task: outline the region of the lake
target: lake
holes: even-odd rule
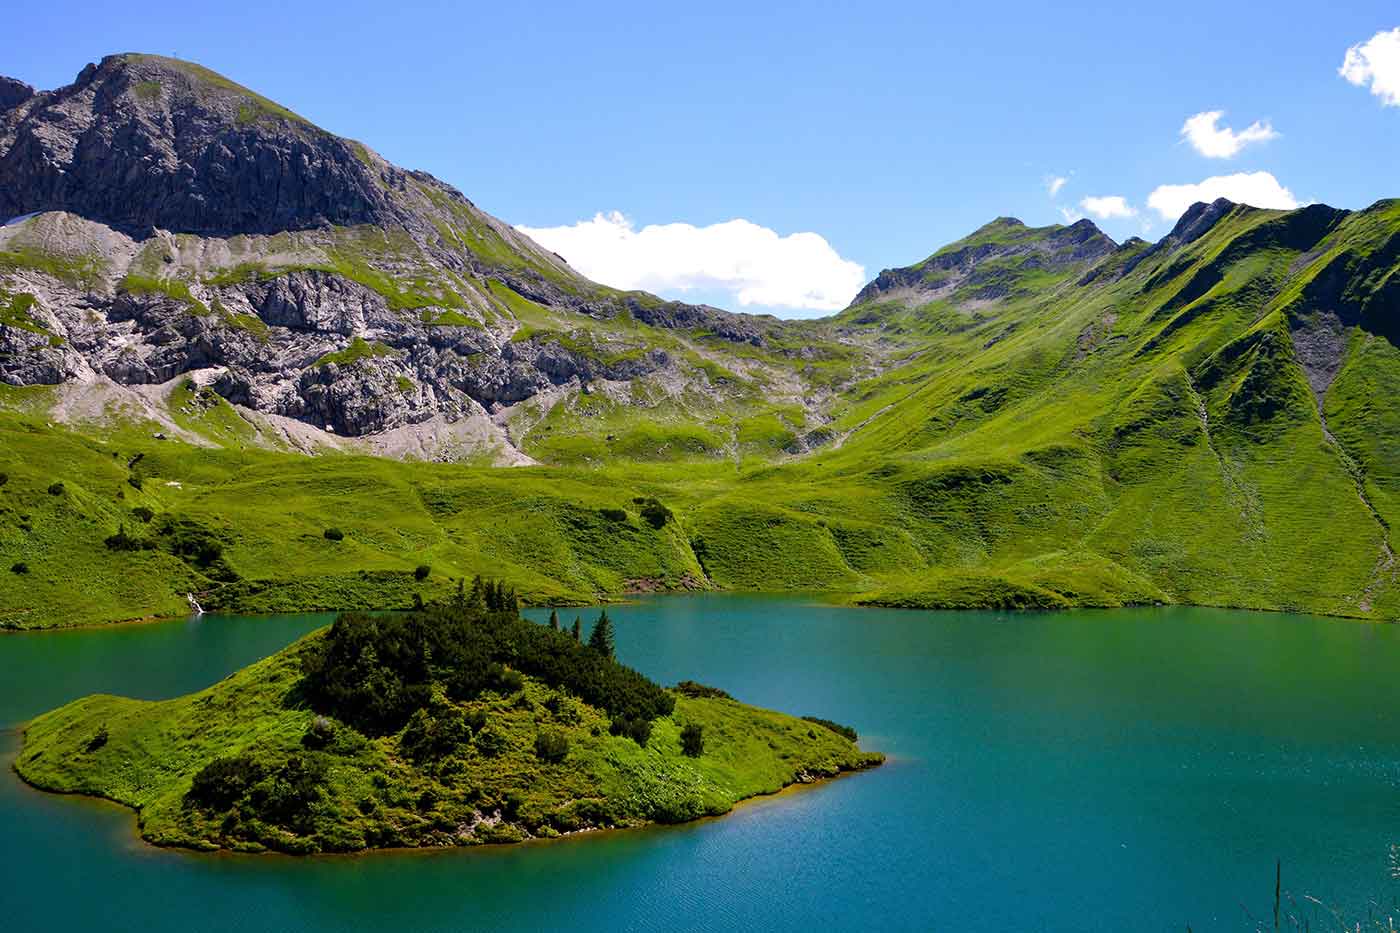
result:
[[[1272,918],[1275,864],[1281,861],[1285,899],[1313,895],[1364,921],[1369,904],[1395,905],[1400,885],[1391,875],[1391,845],[1400,842],[1400,627],[1289,615],[1183,608],[1041,613],[929,612],[839,608],[790,597],[710,595],[649,598],[611,609],[620,659],[666,684],[688,677],[723,688],[746,702],[850,723],[891,761],[879,769],[744,805],[728,816],[685,826],[603,833],[525,846],[342,857],[201,855],[150,848],[137,839],[131,812],[110,804],[44,794],[23,786],[9,769],[23,719],[96,690],[158,699],[199,689],[329,621],[329,616],[230,617],[0,637],[0,752],[7,768],[0,778],[0,916],[10,930],[254,931],[271,930],[788,930],[843,929],[998,931],[1245,930]]]

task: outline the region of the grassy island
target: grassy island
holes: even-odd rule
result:
[[[160,846],[300,853],[511,842],[600,828],[683,821],[726,812],[742,799],[883,762],[883,755],[858,749],[853,731],[825,720],[803,719],[742,704],[718,689],[688,682],[667,690],[612,658],[611,624],[604,613],[586,643],[574,633],[521,620],[513,592],[488,583],[421,611],[389,615],[343,614],[333,624],[195,694],[154,702],[104,695],[87,696],[29,722],[15,768],[24,780],[42,789],[104,797],[136,809],[143,838]]]

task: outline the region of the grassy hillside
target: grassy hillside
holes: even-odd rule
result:
[[[647,378],[575,386],[523,405],[513,416],[513,438],[543,466],[508,471],[333,454],[312,459],[239,441],[239,415],[214,405],[192,429],[211,448],[152,438],[152,425],[133,420],[65,427],[48,423],[54,390],[8,390],[1,400],[0,564],[26,563],[29,573],[0,573],[0,624],[23,627],[126,618],[181,609],[187,589],[224,608],[278,609],[405,605],[473,572],[510,576],[532,602],[604,599],[637,587],[829,591],[857,601],[916,606],[1054,606],[1178,602],[1311,611],[1369,618],[1400,618],[1391,526],[1400,517],[1399,426],[1391,401],[1400,382],[1400,201],[1349,214],[1319,206],[1286,213],[1220,203],[1194,209],[1161,244],[1114,244],[1084,226],[1031,229],[1003,219],[909,269],[884,272],[852,309],[812,326],[826,348],[815,362],[726,343],[721,364],[705,334],[578,318],[578,331],[607,330],[695,355],[695,377],[723,391],[655,395]],[[163,520],[220,542],[220,562],[204,567],[159,531]],[[806,408],[772,400],[780,370],[799,383]],[[152,549],[111,551],[102,541],[123,528]],[[138,504],[156,513],[150,525],[131,518]],[[340,542],[322,536],[331,524],[346,533]]]
[[[102,796],[137,809],[143,838],[160,845],[300,852],[357,850],[369,847],[480,844],[652,821],[674,822],[727,812],[738,800],[882,761],[830,727],[745,705],[711,689],[690,685],[665,693],[562,634],[506,617],[476,617],[467,624],[469,648],[478,632],[512,644],[500,665],[485,665],[476,682],[464,684],[430,663],[431,680],[415,684],[401,646],[413,640],[401,618],[371,637],[385,666],[329,699],[315,688],[315,656],[346,635],[353,621],[343,617],[330,629],[319,632],[197,694],[160,702],[90,695],[29,723],[15,767],[26,781],[45,789]],[[673,708],[646,727],[646,735],[614,734],[620,714],[597,704],[635,703],[650,690]],[[583,701],[594,674],[573,685],[568,664],[601,664],[612,669],[632,698]],[[373,653],[336,665],[374,665]],[[700,735],[699,747],[682,742],[685,728]],[[456,615],[444,621],[459,630],[463,623]],[[440,640],[432,659],[444,657]]]

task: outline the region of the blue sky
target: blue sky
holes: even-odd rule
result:
[[[909,264],[1000,214],[1046,225],[1091,206],[1111,215],[1097,221],[1113,237],[1164,235],[1172,221],[1148,203],[1157,188],[1249,173],[1251,193],[1358,208],[1400,192],[1400,106],[1386,106],[1386,89],[1400,90],[1400,36],[1368,46],[1350,81],[1338,72],[1349,49],[1400,26],[1394,3],[1154,4],[936,3],[470,4],[245,2],[194,7],[153,2],[15,4],[0,35],[0,71],[44,88],[69,83],[84,64],[113,51],[150,51],[198,61],[266,94],[336,133],[360,139],[400,165],[431,171],[504,220],[533,229],[583,270],[690,300],[787,315],[826,313],[880,268]],[[1258,137],[1230,158],[1205,156],[1181,134],[1188,117],[1225,110],[1217,124]],[[1206,148],[1229,149],[1230,138],[1201,136]],[[1052,178],[1066,179],[1053,199],[1046,188]]]

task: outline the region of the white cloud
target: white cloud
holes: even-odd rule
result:
[[[1181,130],[1181,134],[1199,154],[1211,158],[1231,158],[1250,143],[1264,142],[1275,138],[1279,135],[1267,121],[1257,121],[1240,131],[1216,125],[1224,115],[1224,111],[1216,110],[1195,114],[1186,120]]]
[[[1129,205],[1124,197],[1115,195],[1113,196],[1091,196],[1083,198],[1079,203],[1080,207],[1089,214],[1101,220],[1133,217],[1137,211]]]
[[[1400,106],[1400,26],[1387,32],[1378,32],[1368,40],[1353,46],[1347,50],[1338,74],[1354,85],[1364,87],[1369,81],[1371,93],[1380,98],[1383,106]]]
[[[700,228],[686,223],[648,225],[638,230],[621,212],[614,211],[566,226],[544,228],[518,227],[522,232],[561,256],[587,277],[612,287],[670,293],[701,289],[729,292],[739,305],[829,311],[843,309],[866,282],[864,266],[841,257],[821,235],[807,231],[784,236],[741,218]]]
[[[1210,177],[1196,184],[1162,185],[1153,190],[1147,200],[1148,206],[1157,211],[1165,220],[1174,221],[1194,202],[1210,202],[1223,197],[1235,202],[1262,208],[1291,209],[1300,207],[1300,201],[1268,171],[1252,172]]]
[[[1056,197],[1062,188],[1067,184],[1069,179],[1063,176],[1047,176],[1046,183],[1047,190],[1051,198]]]
[[[1084,218],[1084,215],[1072,208],[1060,206],[1058,209],[1066,224],[1072,224]]]

